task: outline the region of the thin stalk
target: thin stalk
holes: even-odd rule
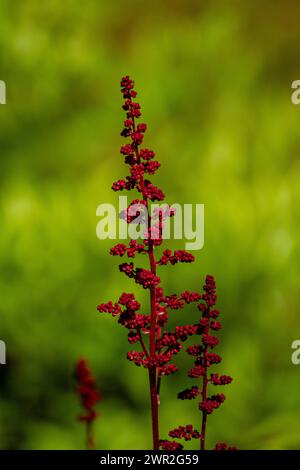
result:
[[[152,427],[153,437],[153,449],[158,451],[159,447],[159,432],[158,409],[157,379],[157,367],[152,365],[149,369],[150,394],[151,398]],[[149,338],[150,344],[150,355],[151,359],[155,359],[156,339],[156,325],[157,321],[156,300],[156,289],[155,287],[150,290],[151,304],[150,336]],[[151,271],[156,275],[156,264],[155,262],[152,243],[150,241],[149,248],[149,258]]]
[[[202,410],[202,423],[201,427],[200,446],[200,450],[205,450],[206,427],[207,418],[207,414],[206,410]],[[206,346],[204,353],[204,363],[205,373],[203,377],[202,386],[202,400],[206,402],[207,394],[207,386],[208,382],[207,375],[207,360],[206,356],[207,352],[207,348]]]
[[[141,331],[139,331],[139,337],[140,343],[147,359],[148,361],[150,358],[149,354],[142,337]]]
[[[87,421],[86,426],[86,449],[89,450],[93,450],[95,446],[94,438],[93,433],[93,425],[92,421]]]
[[[153,450],[159,450],[159,432],[158,409],[157,391],[156,382],[156,367],[153,367],[149,368],[149,378],[150,390],[151,406],[152,428],[153,446]]]
[[[145,353],[150,363],[148,371],[149,375],[150,400],[151,404],[152,433],[153,443],[153,450],[159,450],[159,429],[158,406],[157,383],[157,367],[151,364],[151,360],[155,360],[157,322],[156,301],[156,287],[150,289],[150,301],[151,311],[150,328],[149,341],[150,357]],[[156,276],[156,264],[154,254],[153,242],[149,239],[148,255],[151,272]],[[145,188],[143,175],[140,180],[140,187],[145,201],[148,215],[148,228],[151,228],[151,216],[149,213],[148,200],[144,190]],[[141,160],[137,144],[134,149],[136,157],[138,164]],[[135,120],[133,117],[133,129],[135,132]],[[141,342],[142,347],[145,352],[145,347],[142,341]]]

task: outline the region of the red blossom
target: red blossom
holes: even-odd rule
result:
[[[171,363],[172,364],[165,364],[162,366],[158,368],[158,373],[159,377],[166,376],[170,375],[175,373],[178,369],[176,365]]]
[[[121,309],[117,302],[113,304],[111,300],[107,303],[98,305],[97,310],[102,313],[109,313],[113,315],[111,316],[115,316],[118,315],[121,311]]]
[[[199,293],[195,292],[191,292],[187,290],[181,294],[181,298],[188,304],[192,302],[198,301],[201,299],[201,295]]]
[[[232,378],[231,377],[227,375],[223,375],[219,376],[219,374],[212,374],[210,379],[212,384],[217,385],[226,385],[231,383],[232,382]]]
[[[184,447],[179,443],[178,443],[175,441],[164,440],[160,440],[159,442],[160,446],[160,449],[165,450],[172,451],[176,450],[180,450]]]
[[[122,146],[120,150],[120,153],[124,155],[128,155],[126,156],[133,154],[133,149],[131,145],[132,144],[127,144],[123,146]]]
[[[148,198],[149,200],[153,202],[158,201],[163,201],[165,197],[165,195],[162,190],[161,190],[151,183],[150,181],[146,180],[144,182],[144,188],[143,192],[144,196]]]
[[[190,400],[196,398],[201,392],[201,391],[198,387],[194,386],[189,389],[183,390],[183,391],[178,393],[178,399],[185,400]]]
[[[155,154],[153,151],[146,148],[140,150],[140,154],[141,158],[147,161],[148,161],[154,158]]]
[[[149,161],[143,164],[144,172],[149,174],[150,175],[154,175],[156,171],[160,168],[160,163],[157,161]]]
[[[203,377],[205,375],[206,371],[205,367],[201,366],[195,366],[195,367],[190,369],[188,372],[188,376],[191,378],[196,378]]]
[[[192,439],[198,439],[200,438],[200,434],[197,430],[196,431],[190,423],[189,425],[185,426],[180,426],[177,428],[169,432],[169,436],[173,438],[182,439],[186,441],[188,441]]]
[[[236,451],[237,449],[237,448],[233,446],[229,446],[225,443],[217,443],[214,449],[212,450],[219,451]]]
[[[160,260],[156,263],[159,265],[167,265],[169,262],[172,266],[179,262],[185,263],[189,263],[195,261],[195,257],[191,254],[187,252],[184,250],[175,250],[174,254],[173,255],[171,250],[168,249],[163,252],[162,258],[161,256]]]

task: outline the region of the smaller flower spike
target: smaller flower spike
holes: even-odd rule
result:
[[[208,369],[213,365],[221,362],[221,357],[217,354],[211,351],[219,344],[219,339],[211,334],[211,330],[215,332],[221,329],[221,324],[215,320],[219,315],[219,311],[214,309],[217,300],[216,291],[216,285],[213,276],[207,276],[203,287],[204,293],[203,295],[187,291],[181,295],[181,299],[187,303],[195,301],[200,301],[198,308],[201,315],[199,321],[194,325],[183,327],[176,327],[177,335],[176,334],[177,341],[185,341],[187,337],[195,335],[200,336],[200,344],[189,346],[186,350],[187,354],[194,358],[194,366],[188,370],[188,376],[193,379],[199,381],[199,386],[195,386],[178,393],[178,398],[182,400],[189,400],[201,397],[198,406],[202,416],[200,432],[194,430],[192,425],[185,426],[181,426],[169,432],[169,436],[176,439],[190,440],[192,438],[200,440],[200,449],[205,450],[206,428],[207,416],[220,407],[225,400],[225,395],[221,392],[208,397],[208,385],[217,386],[230,384],[233,379],[229,376],[216,373],[208,374]],[[226,446],[226,444],[218,443],[214,450],[234,450],[235,448]],[[163,300],[168,306],[171,298],[174,305],[178,298],[174,297],[164,298]],[[165,251],[163,256],[169,260],[172,254]]]
[[[95,409],[96,404],[101,400],[101,394],[97,391],[95,381],[87,362],[85,359],[79,359],[76,365],[75,370],[75,376],[77,383],[76,391],[80,398],[82,407],[84,408],[85,412],[79,415],[78,419],[86,423],[87,440],[86,443],[88,449],[94,448],[94,441],[92,427],[92,423],[94,422],[98,415]]]

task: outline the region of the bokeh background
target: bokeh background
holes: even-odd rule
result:
[[[300,78],[299,43],[299,1],[245,1],[159,0],[145,1],[49,0],[0,0],[0,78],[7,83],[7,104],[0,107],[0,223],[0,338],[7,343],[7,366],[0,366],[0,448],[5,449],[79,449],[84,447],[84,427],[75,420],[80,410],[72,377],[74,363],[80,355],[89,359],[103,395],[96,431],[98,449],[149,449],[150,437],[147,374],[126,360],[126,332],[110,317],[97,314],[96,304],[115,298],[124,290],[138,292],[142,301],[146,295],[117,271],[118,260],[107,255],[111,243],[96,239],[96,207],[103,202],[117,202],[117,195],[110,190],[111,182],[125,174],[120,154],[122,113],[118,79],[126,73],[134,77],[148,127],[145,145],[155,149],[162,166],[154,181],[165,190],[168,202],[205,203],[205,246],[197,255],[197,263],[163,270],[163,278],[167,293],[200,288],[207,272],[216,276],[224,326],[219,350],[225,358],[221,370],[233,376],[235,381],[226,390],[227,400],[221,409],[208,419],[208,446],[224,440],[243,449],[300,449],[300,367],[291,364],[291,341],[300,338],[299,294],[300,108],[291,104],[291,82]],[[161,424],[163,438],[173,426],[199,421],[194,403],[176,400],[177,392],[191,383],[185,376],[188,360],[183,353],[177,357],[181,372],[165,381],[162,391]],[[195,317],[192,308],[173,315],[176,323],[184,323]]]

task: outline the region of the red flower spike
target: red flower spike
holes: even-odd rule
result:
[[[172,206],[162,209],[158,209],[152,214],[150,210],[150,202],[164,201],[165,193],[147,178],[156,173],[160,166],[158,161],[154,160],[155,152],[144,146],[143,142],[146,136],[147,124],[137,122],[141,115],[141,105],[134,100],[137,94],[134,88],[134,81],[127,75],[121,79],[121,90],[124,100],[122,108],[125,112],[124,126],[121,131],[121,135],[128,140],[126,144],[121,146],[120,152],[129,168],[128,175],[112,184],[113,191],[137,191],[137,195],[127,209],[123,210],[119,216],[129,224],[148,220],[148,228],[141,243],[131,239],[129,245],[120,243],[110,249],[110,255],[137,259],[139,254],[148,256],[149,268],[140,267],[132,262],[124,262],[119,265],[119,270],[149,292],[150,307],[149,314],[141,313],[141,306],[133,294],[122,293],[117,302],[110,302],[98,305],[98,311],[118,317],[118,323],[127,329],[128,341],[137,349],[127,352],[127,359],[137,366],[147,369],[149,375],[153,445],[153,449],[178,450],[183,448],[182,444],[172,441],[159,439],[159,425],[158,418],[159,392],[162,380],[177,371],[177,367],[174,363],[174,358],[182,348],[182,343],[191,337],[197,336],[199,344],[187,347],[187,353],[194,358],[194,366],[188,371],[188,376],[200,381],[199,386],[194,386],[179,393],[178,399],[194,399],[201,396],[200,409],[203,418],[201,432],[195,431],[191,425],[180,427],[170,432],[170,437],[186,439],[199,439],[203,449],[205,445],[205,434],[206,416],[221,404],[223,395],[219,394],[207,398],[207,385],[229,384],[229,377],[211,374],[209,379],[207,370],[210,366],[221,361],[221,357],[210,351],[218,345],[218,338],[212,334],[222,327],[217,320],[219,313],[214,307],[217,299],[215,282],[213,276],[207,276],[204,288],[204,294],[186,290],[180,294],[165,295],[161,287],[161,280],[157,273],[161,266],[172,266],[178,263],[191,263],[196,258],[185,250],[164,250],[159,260],[155,251],[163,242],[163,231],[165,219],[176,215]],[[169,311],[182,309],[191,302],[196,302],[201,316],[196,324],[177,325],[172,332],[168,327]],[[148,212],[141,210],[138,219],[128,212],[133,204],[139,204],[148,209]]]

